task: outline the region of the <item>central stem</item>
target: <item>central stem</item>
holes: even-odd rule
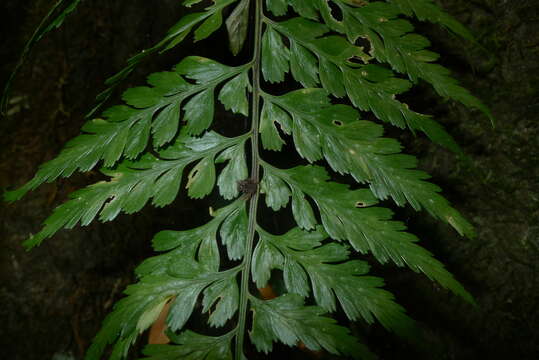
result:
[[[262,16],[262,0],[254,0],[255,4],[255,23],[254,48],[252,74],[253,83],[252,98],[252,105],[251,148],[252,146],[251,180],[257,185],[257,189],[250,201],[249,214],[248,234],[245,252],[243,262],[243,269],[241,278],[240,293],[239,315],[235,351],[235,360],[245,360],[243,352],[246,325],[246,320],[248,312],[248,301],[251,261],[256,232],[256,225],[259,196],[259,191],[258,186],[260,179],[259,140],[258,134],[260,115],[260,95],[261,49],[262,27],[263,27]]]

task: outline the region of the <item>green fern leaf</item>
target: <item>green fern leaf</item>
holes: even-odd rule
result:
[[[252,298],[252,308],[254,312],[253,328],[250,334],[251,340],[258,350],[266,353],[271,351],[273,341],[280,341],[286,345],[293,346],[299,341],[303,342],[308,349],[315,350],[324,349],[333,354],[350,356],[356,359],[372,359],[376,358],[366,347],[357,343],[354,337],[348,334],[347,329],[335,324],[335,320],[324,316],[324,310],[315,306],[305,306],[302,297],[291,293],[269,301],[262,301]]]
[[[302,0],[289,0],[289,2],[293,9],[299,14],[303,17],[315,20],[319,19],[318,18],[316,3],[316,1]]]
[[[266,5],[269,11],[270,11],[276,16],[282,16],[286,14],[287,13],[288,5],[288,0],[266,0]]]
[[[99,214],[100,221],[111,221],[122,211],[128,214],[138,212],[152,197],[154,206],[162,207],[169,204],[174,200],[179,190],[183,169],[189,164],[198,160],[198,165],[191,171],[187,185],[190,197],[199,198],[205,196],[212,190],[215,182],[213,162],[209,161],[218,153],[232,146],[243,143],[246,137],[226,138],[214,133],[209,133],[199,141],[185,135],[181,137],[172,145],[159,153],[160,158],[148,154],[136,162],[126,162],[119,165],[117,169],[111,170],[104,169],[103,173],[111,177],[110,181],[96,183],[84,189],[79,190],[70,195],[71,200],[56,208],[51,216],[45,221],[43,230],[26,241],[25,245],[28,249],[36,246],[62,228],[72,229],[79,221],[84,226],[89,224]],[[205,147],[200,148],[201,143],[205,143]],[[202,176],[195,176],[198,172]]]
[[[214,160],[214,156],[209,156],[199,161],[191,171],[188,176],[188,181],[186,187],[188,190],[188,194],[191,198],[198,199],[205,197],[212,191],[215,184],[215,177],[216,179]]]
[[[362,49],[349,43],[342,38],[333,36],[322,37],[329,29],[323,25],[300,18],[295,18],[281,23],[271,23],[271,26],[289,38],[290,42],[297,42],[313,53],[318,54],[319,62],[320,79],[323,87],[332,94],[338,97],[342,97],[347,93],[354,106],[363,111],[372,111],[379,119],[401,128],[408,127],[412,130],[419,130],[424,132],[431,140],[456,152],[461,152],[453,138],[437,123],[427,116],[415,112],[409,109],[407,105],[395,99],[395,95],[405,92],[410,88],[410,84],[404,80],[395,78],[382,68],[372,65],[359,65],[350,62],[350,59],[361,59],[368,62],[369,57],[363,53]],[[303,78],[299,77],[295,79],[302,83]]]
[[[211,327],[223,327],[229,319],[236,313],[239,305],[239,289],[236,280],[232,278],[228,278],[217,282],[205,289],[204,293],[203,308],[202,312],[207,313],[213,308],[208,321]]]
[[[290,56],[289,51],[285,46],[280,35],[271,28],[268,28],[262,38],[262,72],[264,77],[267,81],[272,83],[284,81],[285,74],[289,71],[289,58]]]
[[[294,191],[300,191],[312,198],[318,207],[325,230],[333,240],[348,240],[357,252],[364,253],[371,252],[378,261],[385,263],[390,260],[399,266],[407,266],[417,272],[421,272],[462,297],[466,300],[473,303],[471,295],[453,277],[428,251],[416,244],[418,240],[414,235],[404,232],[406,228],[402,223],[391,221],[392,212],[388,209],[369,206],[377,202],[368,190],[349,191],[345,185],[328,182],[329,176],[323,168],[310,166],[293,168],[288,170],[279,170],[265,163],[264,171],[280,178]],[[301,227],[302,219],[296,217],[296,221]]]
[[[97,105],[87,114],[87,117],[92,117],[110,97],[116,87],[133,72],[137,65],[150,56],[154,55],[159,52],[165,52],[175,47],[185,40],[195,26],[202,23],[195,32],[195,40],[201,40],[217,30],[222,24],[221,11],[238,0],[212,0],[213,4],[205,9],[205,11],[189,14],[183,17],[174,25],[169,29],[165,37],[159,42],[152,47],[141,51],[140,53],[128,59],[127,66],[114,75],[108,78],[105,82],[108,88],[96,96]],[[183,4],[189,7],[199,2],[188,1]]]
[[[318,75],[317,61],[315,56],[301,45],[294,41],[291,41],[290,46],[290,66],[293,77],[299,81],[305,88],[314,87],[319,83]]]
[[[415,15],[420,20],[441,24],[462,37],[469,40],[474,40],[473,36],[468,29],[439,7],[431,0],[390,0],[390,2],[396,6],[404,14],[409,17]]]
[[[140,265],[136,268],[136,273],[139,278],[147,276],[156,276],[170,272],[175,267],[177,256],[183,256],[184,251],[192,246],[199,246],[198,259],[201,264],[218,264],[217,235],[220,227],[224,220],[239,209],[243,204],[243,200],[237,200],[231,204],[220,209],[212,212],[213,219],[204,225],[193,229],[182,231],[162,231],[155,235],[153,239],[153,248],[156,251],[165,253],[147,259]],[[213,271],[219,268],[214,266],[205,266]]]
[[[265,194],[266,203],[268,207],[276,211],[284,207],[288,204],[291,193],[290,189],[280,177],[274,176],[269,172],[264,174],[261,183],[261,193]]]
[[[229,148],[221,153],[216,160],[216,163],[228,162],[228,164],[224,167],[219,176],[217,182],[221,196],[227,200],[231,200],[239,195],[238,183],[244,180],[248,177],[248,171],[245,156],[245,148],[242,143],[240,144]]]
[[[214,115],[214,88],[208,89],[196,95],[188,101],[184,108],[185,112],[185,119],[187,122],[187,132],[191,135],[199,135],[210,126],[213,121]]]
[[[181,329],[194,310],[197,299],[203,294],[203,313],[215,309],[209,319],[210,325],[220,327],[233,316],[238,307],[238,288],[234,279],[239,269],[232,269],[219,273],[220,261],[216,238],[217,229],[226,219],[245,203],[238,201],[214,213],[214,219],[204,226],[189,231],[169,231],[158,233],[154,239],[154,248],[161,251],[168,250],[172,251],[149,259],[136,270],[141,279],[138,283],[127,288],[126,292],[127,296],[116,304],[112,313],[106,318],[102,329],[96,337],[86,356],[87,360],[99,359],[107,344],[114,344],[114,350],[118,355],[112,359],[123,358],[135,339],[151,325],[166,303],[171,302],[170,311],[167,318],[167,323],[171,332]],[[239,237],[232,240],[238,243],[243,239]]]
[[[157,116],[152,126],[152,132],[155,148],[159,148],[170,142],[174,137],[178,130],[181,110],[180,103],[176,102],[168,105],[163,108]],[[115,150],[115,153],[121,153],[121,149]],[[107,161],[105,157],[105,163],[110,163],[111,160]]]
[[[154,133],[154,148],[158,149],[171,140],[176,134],[171,132],[163,134],[164,129],[177,129],[180,117],[175,117],[179,112],[180,103],[190,96],[193,96],[184,107],[187,124],[186,129],[189,134],[199,134],[207,128],[213,120],[213,87],[243,72],[246,67],[229,67],[208,59],[199,57],[188,57],[176,66],[175,72],[159,73],[151,75],[147,81],[154,87],[140,87],[127,90],[123,97],[127,104],[133,106],[114,106],[103,113],[104,119],[91,120],[82,128],[83,134],[71,140],[56,158],[42,165],[33,179],[19,189],[5,194],[6,201],[16,201],[43,183],[52,181],[60,177],[67,177],[77,170],[88,171],[97,165],[103,159],[105,167],[111,167],[124,155],[129,159],[134,159],[144,151],[150,139],[150,130]],[[189,84],[180,75],[197,81],[196,85]]]
[[[238,55],[242,49],[246,40],[248,31],[248,23],[250,4],[250,0],[241,0],[234,10],[228,18],[226,22],[226,26],[228,31],[229,39],[230,49],[233,55]]]
[[[238,260],[244,257],[245,251],[245,241],[238,239],[246,239],[248,235],[247,231],[248,227],[248,216],[245,207],[240,207],[229,215],[222,225],[220,232],[220,237],[223,244],[227,247],[228,257],[231,260]]]
[[[384,284],[382,279],[363,275],[368,274],[369,266],[364,262],[356,260],[344,262],[349,259],[349,251],[345,246],[334,243],[322,244],[327,235],[320,227],[310,233],[296,228],[281,236],[272,235],[259,228],[260,241],[254,251],[252,270],[254,280],[260,288],[265,286],[270,277],[271,269],[282,269],[286,287],[289,292],[305,297],[312,291],[316,303],[329,313],[337,310],[335,298],[336,297],[350,320],[354,321],[361,318],[371,324],[376,317],[387,329],[392,329],[404,337],[413,337],[413,321],[404,314],[404,309],[395,303],[392,294],[384,290],[380,289]],[[312,285],[308,284],[309,278]]]
[[[114,310],[105,320],[103,329],[96,337],[86,356],[87,360],[99,359],[106,346],[114,343],[112,359],[120,359],[124,357],[135,339],[151,325],[149,319],[156,311],[160,311],[169,298],[176,297],[171,306],[167,321],[171,331],[182,328],[194,309],[196,300],[205,287],[234,275],[229,273],[201,273],[201,266],[185,256],[182,260],[187,262],[183,268],[182,276],[169,276],[162,274],[158,278],[148,277],[143,278],[140,283],[130,286],[126,291],[127,297],[116,304]],[[229,312],[226,316],[234,314]],[[191,273],[185,272],[192,269]]]
[[[427,181],[430,175],[416,169],[416,158],[401,153],[400,142],[383,136],[383,126],[360,119],[360,111],[370,111],[380,120],[402,128],[424,132],[431,140],[456,152],[461,152],[453,138],[432,117],[414,112],[397,98],[423,78],[442,96],[451,98],[489,114],[487,108],[449,76],[449,71],[435,63],[439,55],[427,49],[430,44],[402,15],[438,23],[469,39],[468,31],[429,0],[391,0],[387,2],[350,0],[265,0],[267,11],[280,18],[292,10],[299,16],[280,21],[267,17],[262,0],[214,0],[203,6],[202,0],[184,0],[185,7],[199,6],[204,10],[184,16],[157,45],[129,59],[127,67],[106,82],[111,86],[97,100],[104,101],[116,86],[147,56],[175,47],[192,33],[194,42],[208,38],[226,24],[232,55],[240,54],[248,38],[253,40],[253,59],[236,68],[200,56],[188,56],[170,71],[150,74],[147,84],[123,92],[124,104],[106,109],[101,117],[85,123],[82,134],[70,141],[58,156],[42,166],[30,182],[4,196],[14,201],[43,183],[100,165],[108,179],[78,190],[45,221],[43,229],[23,244],[30,249],[61,229],[87,225],[94,220],[111,221],[121,213],[135,213],[149,203],[160,208],[176,200],[184,177],[187,195],[197,200],[213,193],[217,185],[219,195],[230,203],[217,210],[209,209],[210,221],[194,229],[160,231],[153,239],[153,249],[160,254],[147,259],[135,269],[138,282],[125,290],[125,297],[115,304],[86,355],[86,360],[99,360],[111,345],[111,360],[124,360],[139,337],[167,311],[165,323],[172,345],[150,345],[143,351],[147,359],[246,360],[246,335],[258,351],[269,353],[276,341],[292,347],[302,342],[308,349],[360,359],[375,359],[373,354],[328,314],[342,311],[350,321],[379,322],[383,327],[413,341],[416,337],[415,324],[384,286],[383,279],[369,275],[369,265],[353,253],[369,254],[381,264],[390,262],[424,275],[473,304],[473,298],[430,252],[418,245],[418,238],[407,232],[404,223],[392,220],[393,212],[376,204],[390,197],[399,207],[408,204],[417,211],[422,209],[454,227],[462,235],[472,237],[473,227],[440,193],[442,189]],[[211,130],[216,116],[216,96],[225,109],[251,120],[251,129],[238,137],[225,137]],[[271,234],[258,223],[260,193],[265,195],[265,204],[274,211],[289,210],[297,226],[280,235]],[[280,169],[263,160],[264,150],[281,151],[290,140],[299,155],[313,165]],[[288,73],[303,88],[276,95],[262,85],[285,82]],[[275,278],[282,281],[278,298],[264,300],[249,290],[272,285]],[[214,337],[189,330],[187,324],[200,319],[194,314],[202,314]],[[351,175],[358,190],[332,180],[322,161],[341,176]],[[356,42],[360,36],[370,43],[368,54]],[[254,15],[254,36],[247,37],[250,14]],[[335,6],[339,7],[342,18],[336,17]]]
[[[409,1],[396,1],[400,6],[396,7],[382,2],[374,2],[360,8],[341,7],[348,23],[359,22],[348,26],[348,38],[356,39],[361,36],[374,37],[381,36],[379,46],[375,46],[371,52],[373,56],[383,62],[388,62],[396,71],[408,75],[411,80],[416,82],[419,77],[432,84],[439,96],[451,98],[462,103],[467,106],[476,108],[480,110],[493,120],[492,115],[487,107],[467,90],[459,85],[457,81],[451,77],[449,70],[437,64],[431,62],[438,60],[439,55],[424,49],[431,44],[426,38],[416,34],[411,34],[414,28],[408,21],[398,18],[399,9],[405,8],[408,14],[412,11],[405,3]],[[430,8],[432,15],[427,18],[436,22],[441,22],[440,11],[431,1],[422,1],[418,3],[418,9],[423,15],[426,7]],[[467,36],[463,27],[459,29],[455,28],[459,34]],[[451,24],[450,19],[444,19],[445,24]],[[420,19],[428,19],[422,15]]]
[[[246,93],[252,90],[246,70],[226,83],[221,90],[219,94],[219,100],[224,105],[226,110],[231,110],[232,112],[241,114],[248,117],[249,109],[248,99]]]
[[[217,11],[209,17],[195,30],[194,34],[194,38],[195,42],[200,41],[208,37],[222,26],[223,20],[221,11]]]
[[[401,146],[396,140],[381,138],[382,128],[370,122],[357,120],[359,114],[353,108],[343,105],[332,105],[323,89],[305,89],[292,92],[279,97],[265,95],[265,100],[289,112],[294,120],[293,137],[298,152],[312,163],[324,157],[335,171],[345,174],[350,174],[360,183],[369,183],[373,192],[379,199],[384,200],[390,195],[396,203],[401,206],[408,202],[417,210],[424,208],[434,216],[453,226],[459,233],[470,237],[474,235],[472,226],[439,194],[440,188],[425,181],[429,177],[426,173],[412,169],[416,167],[416,160],[411,156],[399,154]]]
[[[261,122],[259,131],[261,135],[262,144],[265,149],[270,150],[281,151],[282,147],[285,143],[283,139],[280,136],[276,127],[276,123],[280,124],[282,129],[288,134],[290,134],[290,128],[291,120],[288,114],[280,108],[274,105],[270,102],[265,102],[261,114]]]

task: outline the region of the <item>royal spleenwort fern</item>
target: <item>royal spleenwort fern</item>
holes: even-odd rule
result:
[[[360,118],[360,111],[371,111],[380,121],[426,134],[432,141],[460,153],[458,145],[442,126],[429,116],[415,112],[397,98],[421,78],[432,85],[438,94],[490,114],[485,106],[451,78],[447,69],[435,63],[439,55],[427,49],[430,41],[416,33],[407,16],[438,23],[464,38],[473,39],[466,29],[429,0],[390,0],[386,2],[357,0],[237,0],[214,0],[202,11],[184,16],[159,43],[129,60],[127,67],[106,82],[111,87],[98,97],[98,104],[106,100],[115,86],[145,57],[174,47],[193,33],[194,41],[204,40],[224,24],[228,28],[231,52],[238,55],[252,30],[253,60],[234,68],[203,57],[188,56],[171,70],[150,75],[147,86],[132,88],[123,93],[124,105],[113,106],[83,126],[82,134],[70,141],[58,156],[41,167],[33,179],[18,190],[6,193],[7,200],[14,201],[41,184],[101,165],[109,179],[77,191],[46,220],[44,229],[24,242],[30,249],[61,229],[88,224],[94,220],[111,221],[120,213],[135,213],[149,202],[160,208],[174,201],[183,182],[190,198],[204,198],[217,186],[220,195],[232,203],[211,213],[211,222],[191,230],[162,231],[153,238],[154,249],[161,254],[145,260],[136,270],[139,282],[127,288],[87,352],[87,360],[101,359],[108,344],[113,344],[111,359],[124,359],[136,339],[154,323],[167,304],[171,305],[167,318],[168,334],[174,345],[149,345],[144,352],[149,359],[245,359],[246,334],[259,352],[271,352],[274,341],[293,346],[301,342],[309,349],[361,359],[376,357],[327,314],[342,309],[350,321],[380,322],[385,328],[405,337],[413,337],[413,322],[384,287],[383,279],[368,275],[369,265],[351,253],[371,254],[381,263],[391,262],[422,273],[472,303],[472,297],[400,222],[393,221],[391,210],[377,206],[379,200],[392,199],[399,207],[408,203],[416,210],[422,209],[455,228],[463,236],[473,237],[473,227],[447,202],[425,172],[416,170],[416,158],[402,154],[400,142],[383,136],[383,126]],[[238,137],[227,138],[211,130],[217,100],[228,110],[251,119],[251,130]],[[284,234],[272,234],[257,222],[260,194],[275,212],[290,205],[296,226]],[[281,151],[285,143],[292,141],[299,155],[310,164],[284,169],[261,158],[259,140],[263,149]],[[200,334],[184,328],[194,311],[206,314],[209,326],[224,329],[219,337]],[[266,300],[250,290],[251,282],[261,289],[277,274],[281,274],[285,289],[276,299]],[[263,83],[283,83],[288,72],[303,88],[278,96],[266,91]],[[334,181],[319,161],[324,160],[335,173],[350,175],[357,183],[369,186],[356,190]],[[226,250],[231,268],[224,268],[222,249]],[[241,183],[249,183],[254,190],[240,193]],[[203,0],[186,0],[185,6],[202,5]],[[368,51],[357,45],[358,38],[368,43]],[[215,169],[218,163],[226,164],[218,175]],[[65,16],[81,1],[74,1]],[[62,22],[56,17],[51,24],[58,25]]]

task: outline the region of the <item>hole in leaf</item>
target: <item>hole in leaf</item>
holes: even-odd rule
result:
[[[348,59],[349,62],[353,64],[357,64],[364,65],[365,63],[366,62],[362,59],[358,57],[352,57]]]
[[[358,201],[355,203],[355,207],[358,208],[362,208],[367,207],[367,204],[363,202],[359,201]]]
[[[192,172],[190,172],[188,176],[188,180],[185,188],[188,189],[192,186],[192,185],[197,179],[199,173],[199,169],[193,169]]]
[[[341,8],[334,3],[332,2],[328,2],[331,12],[331,16],[337,21],[339,21],[339,22],[343,20],[343,14]]]
[[[372,47],[371,43],[367,36],[363,36],[365,37],[358,37],[356,41],[355,40],[355,45],[361,48],[364,52],[368,54],[371,51]]]
[[[333,120],[333,124],[337,126],[342,126],[343,124],[341,121],[337,120]]]

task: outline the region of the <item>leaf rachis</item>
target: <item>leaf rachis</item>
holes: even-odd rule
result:
[[[251,174],[250,181],[255,184],[258,184],[260,180],[260,162],[258,133],[259,125],[259,106],[261,97],[260,93],[261,87],[260,75],[261,69],[261,36],[263,24],[262,19],[262,0],[255,0],[255,39],[253,59],[252,76],[253,80],[252,101],[252,106],[251,149]],[[246,328],[247,310],[249,298],[249,288],[251,265],[253,248],[256,234],[256,226],[258,205],[260,194],[258,189],[250,196],[249,205],[249,219],[247,233],[245,256],[242,264],[243,270],[241,275],[238,332],[236,336],[235,360],[244,360],[245,355],[243,353],[245,332]]]

